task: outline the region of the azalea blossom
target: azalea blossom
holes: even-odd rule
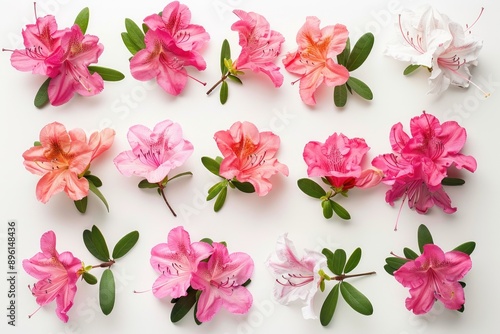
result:
[[[271,270],[276,279],[274,287],[274,296],[279,303],[286,305],[292,302],[301,299],[305,305],[302,309],[302,313],[305,319],[315,319],[317,316],[314,311],[312,302],[315,295],[318,291],[322,278],[319,273],[326,265],[326,257],[322,254],[318,252],[307,250],[304,251],[305,254],[300,258],[297,254],[293,243],[285,233],[278,238],[276,246],[276,252],[275,256],[270,256],[265,265]]]
[[[283,61],[286,70],[293,74],[299,75],[299,90],[302,101],[308,105],[315,105],[316,101],[314,95],[315,91],[324,83],[328,86],[338,86],[346,83],[349,78],[349,72],[344,66],[340,65],[335,62],[336,56],[342,52],[345,48],[348,37],[348,29],[343,25],[339,24],[327,26],[320,29],[320,20],[316,17],[312,16],[308,16],[305,23],[298,32],[296,39],[299,48],[294,52],[288,54]]]
[[[256,126],[249,122],[236,122],[229,129],[216,132],[214,138],[223,156],[219,172],[220,176],[230,180],[234,178],[240,182],[249,182],[254,186],[256,193],[260,196],[264,196],[273,188],[269,178],[279,172],[288,177],[289,170],[287,166],[279,162],[275,156],[280,144],[280,137],[268,131],[259,132]]]
[[[25,168],[32,173],[42,176],[36,187],[36,195],[38,200],[45,203],[56,193],[63,191],[74,201],[79,200],[87,196],[89,189],[89,184],[87,179],[83,177],[85,172],[89,169],[91,162],[109,148],[114,141],[115,131],[107,128],[99,132],[94,132],[90,137],[88,142],[83,129],[66,130],[65,126],[56,121],[45,126],[40,133],[40,144],[29,149],[23,153],[24,163]]]
[[[191,242],[189,233],[180,226],[171,230],[168,235],[167,242],[156,245],[151,251],[151,258],[150,262],[152,266],[160,275],[153,285],[153,294],[158,298],[170,297],[171,298],[177,298],[187,295],[187,289],[190,287],[193,274],[197,272],[200,262],[206,259],[213,253],[214,249],[207,242]]]
[[[201,322],[209,322],[222,307],[234,314],[243,314],[247,313],[251,306],[253,301],[252,294],[242,285],[249,280],[254,270],[254,262],[248,254],[239,252],[229,254],[226,246],[220,243],[213,242],[213,253],[207,262],[199,262],[198,269],[192,276],[191,285],[194,289],[201,291],[198,299],[196,317]]]
[[[426,244],[423,248],[423,253],[417,258],[406,263],[394,272],[394,276],[399,283],[408,288],[411,296],[406,299],[406,308],[416,314],[423,314],[429,312],[436,300],[441,301],[447,309],[459,310],[465,303],[464,291],[462,286],[459,281],[465,276],[472,266],[472,262],[468,254],[458,251],[452,251],[444,253],[439,247],[433,244]]]
[[[398,60],[409,62],[414,65],[420,65],[428,68],[432,71],[429,81],[431,88],[429,93],[440,94],[451,85],[463,87],[468,87],[471,82],[471,75],[469,67],[478,63],[477,59],[482,46],[483,42],[469,32],[472,27],[461,25],[453,21],[447,16],[439,12],[430,5],[425,5],[416,10],[404,10],[398,17],[397,28],[401,33],[403,44],[389,45],[384,53]]]
[[[63,322],[67,322],[69,318],[67,314],[73,305],[73,301],[77,290],[76,284],[79,276],[79,271],[82,267],[82,262],[77,258],[73,256],[71,252],[64,252],[59,254],[56,249],[56,237],[54,231],[48,231],[42,235],[40,242],[41,251],[29,259],[23,260],[22,264],[25,271],[38,280],[31,289],[32,295],[36,297],[36,301],[41,307],[55,300],[56,302],[56,314]]]
[[[382,172],[372,168],[366,169],[362,169],[361,164],[364,157],[370,148],[367,145],[364,139],[360,138],[355,138],[351,139],[342,134],[333,133],[324,144],[316,141],[307,142],[303,152],[303,157],[308,167],[308,176],[314,176],[325,177],[334,188],[341,192],[355,187],[364,188],[372,187],[378,184],[382,178]]]

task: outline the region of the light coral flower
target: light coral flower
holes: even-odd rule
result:
[[[82,266],[82,262],[77,258],[73,256],[71,252],[64,252],[59,254],[56,249],[56,237],[54,231],[48,231],[42,235],[40,242],[41,251],[29,259],[23,260],[22,264],[25,271],[30,275],[39,280],[31,289],[32,294],[36,297],[36,302],[42,307],[56,299],[56,314],[63,322],[67,322],[69,318],[67,312],[71,309],[77,289],[76,285],[79,274],[78,273]]]
[[[283,61],[286,70],[293,74],[300,75],[299,82],[300,80],[299,90],[302,101],[309,105],[315,105],[316,101],[314,95],[315,91],[324,83],[328,86],[337,86],[346,83],[349,78],[349,71],[343,66],[335,63],[336,56],[342,52],[345,48],[348,37],[348,30],[344,25],[338,24],[331,26],[327,26],[321,29],[319,27],[320,21],[317,17],[309,16],[304,24],[299,31],[296,38],[298,46],[297,51],[288,54]]]
[[[394,277],[405,287],[410,288],[410,296],[406,300],[406,308],[416,314],[423,314],[429,312],[436,300],[441,301],[447,309],[458,310],[464,305],[465,301],[464,291],[459,281],[465,276],[472,266],[472,262],[468,254],[458,251],[452,251],[444,253],[439,247],[433,244],[426,244],[423,248],[423,253],[417,259],[407,262],[394,273]]]
[[[171,298],[178,298],[187,295],[187,290],[190,286],[193,275],[198,269],[200,262],[208,258],[214,250],[208,243],[202,242],[195,242],[191,243],[189,233],[184,230],[182,225],[171,230],[168,235],[167,243],[162,243],[155,246],[151,251],[151,258],[150,262],[152,266],[160,275],[153,285],[153,294],[158,298],[170,297]]]
[[[254,269],[254,262],[248,254],[239,252],[229,254],[225,245],[215,242],[213,244],[213,252],[208,261],[199,263],[198,270],[192,275],[191,286],[195,289],[201,291],[197,304],[196,318],[201,322],[209,322],[222,307],[234,314],[243,314],[247,313],[251,306],[253,301],[253,297],[246,287],[242,286],[250,279]]]
[[[240,182],[249,182],[254,186],[256,193],[260,196],[264,196],[273,188],[269,178],[279,172],[288,177],[289,170],[287,166],[279,162],[275,156],[280,144],[280,137],[268,131],[259,132],[256,126],[249,122],[236,122],[229,129],[216,132],[214,138],[223,156],[219,172],[220,176],[230,180],[234,178]]]
[[[326,258],[323,254],[313,251],[305,250],[305,255],[299,258],[295,249],[293,242],[285,234],[278,237],[275,256],[270,256],[265,265],[271,270],[276,279],[274,287],[274,296],[279,303],[286,305],[292,302],[301,299],[305,305],[302,309],[302,313],[305,319],[313,319],[317,318],[313,308],[313,299],[318,290],[322,279],[319,273],[321,269],[326,266]]]

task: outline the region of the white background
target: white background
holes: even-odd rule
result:
[[[37,15],[55,14],[60,28],[70,26],[78,12],[87,5],[90,9],[91,17],[87,33],[98,35],[105,48],[98,65],[116,68],[127,75],[124,81],[106,84],[103,93],[91,98],[75,98],[62,107],[34,108],[32,101],[44,78],[16,71],[10,64],[10,52],[2,53],[0,62],[2,163],[1,168],[1,263],[6,273],[6,242],[7,220],[16,219],[18,228],[17,328],[6,326],[7,318],[2,314],[2,328],[8,328],[8,333],[136,333],[145,329],[171,333],[201,332],[212,333],[300,333],[331,330],[340,333],[492,333],[498,310],[498,261],[495,249],[500,233],[497,216],[499,180],[497,173],[498,140],[495,136],[500,121],[498,92],[500,83],[497,25],[500,5],[492,0],[477,2],[435,1],[436,8],[464,25],[474,21],[483,5],[486,10],[472,31],[485,41],[478,66],[472,69],[473,79],[492,95],[486,100],[473,86],[467,90],[452,88],[440,96],[427,95],[429,74],[422,70],[409,77],[401,75],[406,64],[382,55],[385,45],[399,40],[393,23],[400,8],[418,6],[424,1],[328,1],[310,0],[306,2],[233,0],[184,1],[191,9],[193,23],[202,24],[212,37],[203,54],[208,65],[204,72],[189,71],[192,75],[208,83],[206,88],[190,80],[180,97],[169,96],[155,84],[136,81],[130,75],[128,63],[129,54],[120,37],[126,16],[139,23],[149,14],[161,11],[167,2],[162,1],[124,2],[98,1],[40,0]],[[371,148],[367,162],[377,155],[390,151],[389,132],[392,125],[401,121],[407,130],[410,119],[424,110],[443,121],[455,119],[468,130],[468,139],[463,152],[474,156],[479,163],[476,173],[459,173],[467,181],[464,186],[446,188],[458,212],[450,216],[435,207],[426,215],[419,215],[404,205],[397,233],[393,229],[400,202],[393,208],[383,200],[388,187],[382,184],[367,191],[353,190],[339,202],[353,215],[351,221],[323,218],[319,202],[303,194],[296,186],[297,179],[307,176],[302,154],[303,146],[310,140],[324,141],[335,131],[350,137],[364,137]],[[317,91],[317,106],[310,108],[301,102],[297,87],[289,84],[297,78],[282,70],[286,81],[278,90],[264,74],[245,74],[243,87],[230,83],[230,96],[226,105],[220,105],[217,91],[207,98],[205,91],[220,77],[219,52],[223,39],[229,39],[234,59],[239,53],[237,33],[229,29],[237,17],[230,12],[235,8],[261,13],[286,38],[278,64],[286,53],[296,49],[295,36],[308,15],[318,16],[322,26],[338,23],[346,24],[353,41],[369,30],[375,34],[375,46],[367,62],[354,73],[372,88],[375,98],[371,103],[351,95],[344,109],[334,107],[331,87]],[[132,290],[148,290],[157,276],[149,263],[151,247],[165,241],[169,230],[182,224],[195,241],[205,237],[227,241],[230,252],[242,251],[251,255],[256,264],[250,287],[255,304],[247,315],[236,316],[221,310],[211,322],[196,327],[191,313],[177,325],[170,322],[170,300],[158,300],[150,292],[135,295]],[[373,302],[374,314],[367,318],[355,312],[341,300],[331,325],[324,330],[318,321],[302,319],[299,303],[283,307],[272,300],[273,279],[264,264],[279,235],[286,232],[299,249],[343,248],[349,253],[357,247],[362,247],[363,255],[357,271],[378,271],[375,276],[351,280]],[[53,304],[44,307],[32,319],[27,318],[38,306],[26,286],[36,281],[21,270],[20,261],[39,252],[39,237],[47,230],[55,230],[59,252],[69,250],[87,264],[98,263],[85,248],[80,235],[95,223],[112,246],[123,235],[135,229],[141,233],[135,248],[113,267],[117,280],[116,306],[110,316],[104,316],[98,308],[97,287],[80,282],[68,324],[64,324],[55,316]],[[52,121],[62,122],[68,129],[81,127],[88,133],[108,126],[116,130],[115,144],[92,164],[92,172],[105,182],[101,189],[110,204],[109,214],[95,196],[90,195],[87,213],[82,216],[63,192],[44,205],[34,198],[38,177],[24,170],[22,155],[38,137],[41,128]],[[403,246],[417,249],[416,232],[420,224],[428,225],[437,244],[447,251],[466,241],[475,240],[478,246],[472,256],[473,268],[465,278],[466,309],[463,314],[446,310],[438,303],[428,315],[415,316],[403,306],[409,292],[383,270],[384,260],[392,250],[401,254]],[[278,159],[290,167],[289,178],[279,175],[273,178],[273,189],[266,198],[230,191],[224,208],[218,214],[212,211],[213,202],[205,202],[206,190],[218,180],[201,165],[200,157],[220,155],[213,138],[215,131],[227,129],[237,120],[254,122],[260,130],[272,130],[282,138]],[[166,118],[181,123],[186,138],[194,143],[194,153],[177,172],[192,171],[195,176],[177,180],[168,186],[167,196],[179,215],[175,219],[155,192],[136,188],[140,178],[126,178],[117,171],[111,160],[122,151],[130,149],[125,135],[130,125],[141,124],[151,127]],[[21,48],[21,28],[34,21],[32,1],[2,1],[0,45],[8,49]],[[3,278],[0,291],[2,306],[7,304],[7,281]],[[327,293],[319,293],[315,304],[318,311]]]

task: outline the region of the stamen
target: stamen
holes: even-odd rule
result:
[[[402,200],[401,205],[399,209],[395,225],[394,230],[395,231],[397,231],[398,227],[398,224],[402,210],[402,208],[406,200],[408,191],[406,191]]]
[[[133,293],[140,294],[152,291],[152,289],[148,289],[148,290],[141,291],[133,290]]]
[[[28,318],[30,318],[36,314],[41,308],[43,306],[39,306],[34,312],[29,315],[28,314]]]
[[[471,30],[473,26],[477,23],[479,19],[482,15],[484,11],[484,7],[482,7],[480,12],[478,16],[474,22],[469,26],[470,25],[466,24],[466,28],[465,31],[469,31],[470,34],[471,32]]]
[[[471,80],[460,73],[458,71],[459,67],[455,70],[446,65],[450,64],[446,62],[446,59],[438,58],[438,64],[442,65],[455,74],[459,77],[466,81],[470,84],[477,88],[478,90],[482,92],[485,98],[489,97],[491,95],[490,93],[485,91],[475,83]],[[461,65],[465,64],[465,59],[464,61]]]

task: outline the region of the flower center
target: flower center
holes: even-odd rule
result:
[[[289,274],[291,273],[283,275],[282,274],[283,283],[280,279],[276,279],[276,282],[284,286],[299,287],[304,286],[308,284],[314,280],[314,276],[313,275],[293,274]]]

